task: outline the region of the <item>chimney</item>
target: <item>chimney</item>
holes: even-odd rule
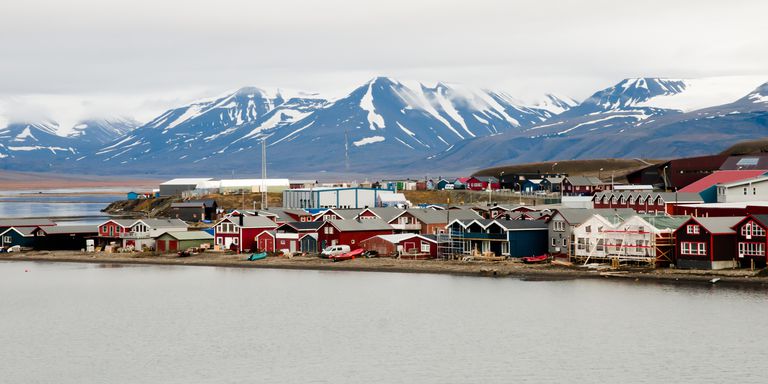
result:
[[[239,226],[242,227],[243,227],[244,223],[243,215],[239,215],[238,218],[239,216]]]

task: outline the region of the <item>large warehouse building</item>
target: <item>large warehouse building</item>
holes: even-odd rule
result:
[[[393,190],[386,189],[366,188],[305,188],[301,189],[293,189],[283,191],[283,207],[296,209],[309,208],[356,208],[376,207],[381,205],[381,201],[380,196],[388,194],[394,194]]]

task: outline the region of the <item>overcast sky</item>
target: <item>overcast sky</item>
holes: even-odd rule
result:
[[[622,1],[486,0],[458,1],[436,0],[309,0],[241,1],[147,0],[113,1],[107,0],[7,0],[0,2],[0,97],[14,101],[6,106],[6,115],[33,113],[67,107],[71,113],[126,114],[145,119],[169,106],[247,85],[304,89],[338,95],[376,75],[430,82],[447,81],[503,90],[526,101],[548,92],[569,95],[579,100],[626,77],[657,76],[682,78],[731,75],[755,75],[768,73],[768,35],[765,28],[768,1],[759,0]]]

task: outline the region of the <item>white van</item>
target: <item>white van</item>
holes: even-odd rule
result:
[[[333,245],[325,248],[321,253],[323,257],[335,256],[350,252],[350,246],[348,245]]]

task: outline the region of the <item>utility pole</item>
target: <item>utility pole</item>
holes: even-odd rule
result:
[[[262,140],[262,165],[261,163],[262,169],[261,176],[262,180],[261,184],[261,210],[268,208],[268,200],[266,180],[267,176],[267,167],[266,144],[266,138]]]

